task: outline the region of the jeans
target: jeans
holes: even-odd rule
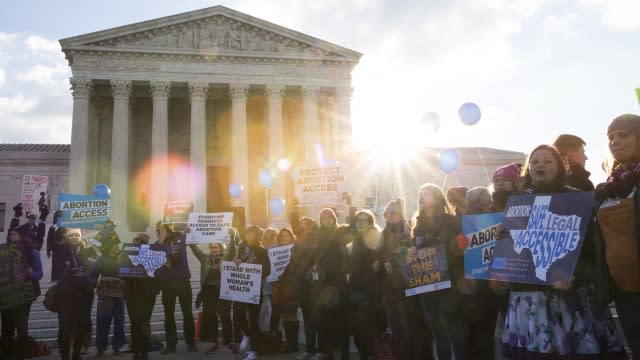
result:
[[[615,304],[617,312],[626,340],[632,351],[632,359],[640,359],[640,312],[638,308],[640,305],[640,292],[628,292],[617,289],[616,291]]]
[[[234,302],[234,310],[233,315],[234,323],[243,331],[246,336],[249,336],[250,342],[250,351],[255,351],[257,346],[257,339],[260,333],[259,324],[259,319],[261,304],[261,300],[259,304],[253,304],[237,302]],[[247,320],[247,314],[248,316],[248,323]]]
[[[21,304],[8,309],[2,310],[1,314],[2,324],[2,331],[0,343],[2,344],[2,349],[3,359],[6,355],[7,359],[12,352],[16,359],[24,359],[25,346],[27,342],[28,334],[28,319],[30,303],[26,304]],[[17,334],[15,348],[13,346],[13,340],[14,330]]]
[[[162,290],[162,301],[164,308],[164,312],[165,318],[164,323],[167,345],[168,348],[175,348],[177,343],[177,335],[175,319],[175,311],[176,297],[178,298],[183,317],[183,326],[185,342],[190,345],[195,344],[195,327],[192,309],[192,291],[189,279],[182,279],[180,280],[162,280],[160,285]]]
[[[120,298],[103,296],[99,296],[96,313],[96,347],[98,351],[103,351],[107,349],[108,345],[108,337],[112,319],[114,324],[114,335],[112,339],[112,348],[114,351],[119,350],[123,345],[125,341],[124,328],[124,299]]]
[[[149,349],[150,329],[150,320],[155,303],[156,295],[152,280],[141,279],[125,280],[125,287],[124,291],[127,311],[129,316],[131,333],[131,348],[134,353],[147,353]]]
[[[58,309],[59,335],[59,348],[60,354],[63,358],[69,357],[71,341],[73,336],[73,358],[79,358],[81,349],[86,339],[87,335],[91,334],[91,309],[93,297],[93,290],[88,291],[84,289],[68,292],[59,290],[56,295],[56,302]]]
[[[450,289],[448,290],[441,290],[437,292],[418,295],[426,322],[430,328],[435,343],[438,360],[448,360],[452,359],[451,349],[453,349],[453,354],[457,360],[463,360],[468,359],[469,355],[467,346],[468,342],[468,329],[462,320],[463,314],[459,313],[461,309],[461,305],[460,296],[455,293],[455,290]]]

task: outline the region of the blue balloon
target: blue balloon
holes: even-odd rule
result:
[[[459,164],[460,158],[459,154],[458,154],[457,150],[450,148],[446,148],[441,150],[438,156],[438,164],[442,171],[449,174],[456,170]]]
[[[242,185],[238,183],[231,183],[228,188],[229,195],[234,199],[236,199],[240,197],[244,189]]]
[[[110,191],[111,191],[108,185],[104,184],[96,184],[93,189],[93,194],[98,197],[105,198],[109,198],[110,196]]]
[[[481,116],[481,111],[479,107],[475,103],[470,102],[462,104],[457,112],[459,116],[461,121],[466,125],[471,126],[476,124],[480,120]]]
[[[280,197],[276,197],[269,200],[269,209],[271,214],[275,217],[280,216],[278,215],[282,214],[285,209],[286,204],[285,200]]]
[[[274,181],[275,175],[269,170],[265,169],[260,172],[259,177],[260,184],[266,189],[268,189],[272,187]]]

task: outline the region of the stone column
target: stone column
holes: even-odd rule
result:
[[[191,101],[191,117],[190,152],[191,174],[191,186],[193,194],[194,208],[194,212],[207,212],[207,195],[206,176],[207,172],[206,161],[206,102],[209,84],[207,83],[189,83],[189,93]]]
[[[334,132],[333,136],[334,142],[337,142],[336,147],[336,155],[340,161],[345,159],[352,149],[352,135],[351,112],[351,103],[352,87],[339,87],[335,89],[336,95],[335,105]]]
[[[151,230],[155,232],[155,223],[162,218],[164,205],[167,200],[168,168],[168,101],[170,90],[170,82],[155,81],[150,83],[151,94],[153,101],[151,157],[151,190],[149,195],[150,213],[150,221],[149,226]]]
[[[121,80],[111,81],[113,96],[113,119],[112,136],[111,159],[110,185],[111,191],[111,214],[110,218],[116,223],[118,232],[121,237],[128,233],[129,229],[127,221],[128,217],[127,211],[128,207],[129,159],[129,143],[130,111],[129,106],[132,89],[132,85],[131,81]]]
[[[89,102],[93,87],[91,79],[85,78],[70,78],[73,100],[72,131],[69,176],[69,184],[68,189],[70,193],[77,194],[86,194],[89,192],[88,183],[88,154],[89,150],[88,146],[89,140],[88,136],[89,126]]]
[[[312,164],[318,162],[316,154],[316,144],[320,144],[320,129],[318,115],[318,107],[317,103],[319,90],[319,87],[315,86],[302,86],[303,104],[303,117],[304,131],[303,135],[306,163]]]
[[[249,211],[249,199],[248,195],[249,187],[248,156],[247,117],[246,109],[249,84],[230,84],[229,92],[232,102],[232,118],[231,141],[232,145],[231,168],[231,183],[235,182],[243,185],[245,189],[240,197],[234,201],[234,206],[243,206],[245,209],[245,217],[247,224],[251,223]]]
[[[285,156],[283,115],[282,108],[282,101],[284,96],[285,86],[281,84],[267,84],[265,94],[267,96],[268,108],[268,129],[269,151],[269,158],[276,162]],[[282,176],[277,176],[271,191],[271,197],[285,197],[285,182]]]

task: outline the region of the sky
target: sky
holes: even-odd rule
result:
[[[640,113],[639,104],[634,89],[640,86],[640,0],[327,0],[319,1],[291,0],[234,0],[214,2],[198,0],[114,0],[101,2],[81,0],[26,0],[3,7],[0,18],[0,143],[70,143],[72,100],[69,90],[70,70],[58,43],[60,39],[216,5],[222,5],[363,53],[361,60],[353,72],[352,116],[354,144],[360,147],[393,147],[399,153],[426,146],[477,146],[527,152],[539,144],[551,142],[560,133],[573,133],[587,142],[587,168],[596,182],[605,179],[599,165],[607,154],[606,127],[615,116],[625,113]],[[457,116],[458,107],[465,102],[477,103],[482,112],[482,119],[473,126],[464,125]],[[414,131],[427,111],[439,114],[439,130],[428,133]]]

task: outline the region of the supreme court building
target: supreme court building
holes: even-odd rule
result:
[[[361,57],[360,53],[221,6],[199,10],[64,39],[59,41],[72,70],[73,118],[68,189],[70,193],[89,194],[95,184],[104,183],[111,187],[112,217],[122,232],[146,230],[161,217],[164,203],[171,201],[194,200],[196,212],[217,211],[233,206],[244,207],[247,223],[266,225],[268,221],[266,196],[293,199],[291,178],[278,175],[268,196],[258,180],[262,169],[275,169],[278,159],[287,158],[294,164],[312,164],[320,147],[325,156],[342,160],[351,150],[350,100],[351,96],[351,72]],[[238,199],[231,199],[227,190],[229,183],[241,183],[245,190]]]

